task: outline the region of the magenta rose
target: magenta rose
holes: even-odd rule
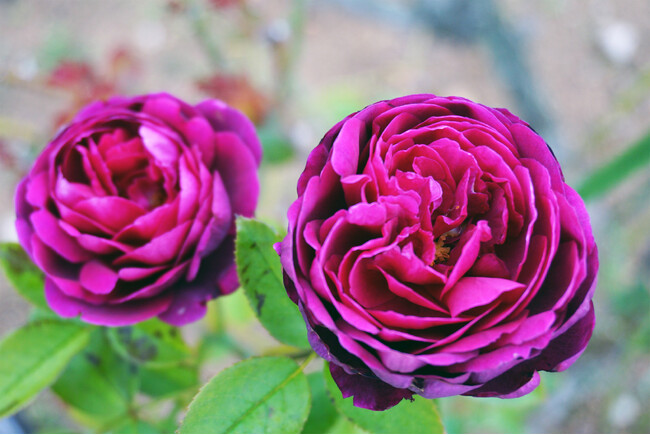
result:
[[[21,244],[45,274],[45,295],[50,308],[63,317],[79,316],[86,322],[110,326],[133,324],[155,316],[172,325],[182,325],[203,317],[207,300],[235,291],[238,285],[234,260],[234,215],[253,216],[259,189],[257,170],[261,157],[261,147],[252,123],[240,113],[220,101],[210,100],[192,106],[168,94],[154,94],[93,103],[82,110],[42,152],[31,171],[19,185],[16,196],[17,230]]]
[[[539,371],[562,371],[572,364],[585,348],[595,325],[592,298],[598,265],[597,251],[583,201],[564,181],[560,167],[546,143],[527,124],[504,109],[494,109],[462,98],[413,95],[373,104],[336,124],[310,155],[298,183],[298,198],[288,211],[289,232],[279,247],[289,297],[299,305],[306,322],[311,346],[330,363],[330,372],[345,397],[354,396],[354,405],[380,411],[416,394],[429,398],[457,395],[510,398],[527,394],[539,384]]]

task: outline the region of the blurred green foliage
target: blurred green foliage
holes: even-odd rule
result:
[[[578,191],[585,201],[595,199],[606,194],[612,189],[642,169],[648,170],[650,166],[650,130],[636,142],[632,144],[619,155],[615,157],[604,165],[591,173],[578,187]]]

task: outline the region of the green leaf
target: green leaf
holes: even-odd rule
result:
[[[312,402],[311,410],[303,429],[302,433],[308,434],[327,433],[336,423],[340,417],[338,412],[327,393],[324,379],[321,372],[315,372],[307,375],[308,382],[310,387]]]
[[[198,390],[199,384],[198,372],[195,368],[183,366],[172,367],[152,368],[142,367],[140,370],[140,388],[143,393],[156,398],[172,397],[183,392],[189,391],[194,388]]]
[[[43,273],[36,267],[23,249],[18,243],[0,243],[0,264],[8,280],[16,290],[23,297],[36,307],[49,310],[44,295],[44,282]]]
[[[306,376],[301,372],[307,361],[300,367],[290,359],[285,357],[265,357],[249,359],[236,364],[221,372],[205,385],[189,406],[187,414],[179,429],[180,433],[299,433],[308,415],[310,406],[310,395]]]
[[[440,401],[439,405],[445,421],[445,427],[449,433],[523,433],[529,430],[528,420],[531,415],[538,414],[543,403],[548,401],[548,395],[543,388],[548,385],[547,379],[542,379],[541,385],[531,393],[516,400],[505,400],[497,398],[482,398],[478,400],[472,397],[460,396],[450,397]]]
[[[404,400],[394,407],[384,411],[373,411],[353,406],[353,397],[344,399],[338,387],[332,378],[327,364],[324,369],[324,373],[327,389],[337,409],[354,423],[360,427],[372,433],[444,433],[444,428],[437,407],[433,401],[415,395],[413,401]]]
[[[179,329],[154,318],[132,326],[108,329],[108,336],[111,344],[121,356],[136,363],[152,367],[163,367],[176,365],[188,359],[191,355],[190,351],[180,334]]]
[[[63,318],[61,317],[49,308],[45,309],[43,308],[35,307],[29,312],[27,323],[34,323],[51,320],[64,322],[70,324],[75,324],[93,330],[95,327],[81,320],[77,317],[73,318]]]
[[[34,307],[29,313],[27,323],[35,323],[48,320],[64,320],[68,323],[75,323],[80,325],[84,325],[86,324],[77,318],[70,318],[64,319],[50,309],[46,309],[37,307]]]
[[[282,130],[277,120],[270,120],[258,129],[258,135],[263,148],[263,159],[265,163],[277,164],[291,159],[294,155],[294,151],[289,138],[287,136]]]
[[[279,258],[272,245],[283,238],[274,232],[269,226],[256,220],[239,217],[237,223],[236,256],[238,273],[241,284],[252,307],[264,327],[268,330],[270,334],[282,343],[301,348],[309,348],[305,324],[298,308],[289,298],[283,284],[282,269]]]
[[[125,360],[115,353],[108,342],[104,329],[97,329],[91,336],[91,341],[87,347],[73,358],[64,372],[52,387],[53,391],[65,402],[98,423],[102,423],[126,413],[137,389],[138,384],[137,367],[133,362]]]
[[[15,412],[23,406],[40,391],[52,383],[70,361],[88,342],[91,328],[73,323],[59,320],[45,320],[40,322],[29,324],[11,333],[0,342],[0,410],[0,417]]]
[[[231,348],[224,338],[224,334],[205,334],[202,339],[199,346],[199,358],[202,362],[220,359],[227,356],[231,356]]]
[[[592,172],[582,183],[577,190],[585,201],[596,198],[603,195],[622,182],[636,171],[650,164],[650,131],[621,154],[610,161],[600,168]]]
[[[366,434],[370,432],[365,431],[358,426],[353,423],[348,419],[344,416],[339,414],[338,418],[334,423],[325,433],[332,434]]]
[[[105,430],[106,433],[123,434],[155,434],[160,433],[160,430],[149,422],[138,420],[131,418],[125,416],[124,420],[121,421],[117,424]]]

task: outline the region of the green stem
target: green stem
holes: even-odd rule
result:
[[[304,25],[306,20],[307,0],[293,0],[292,5],[292,9],[289,17],[290,33],[290,39],[285,46],[276,47],[275,56],[277,75],[277,86],[275,92],[275,102],[280,111],[286,106],[286,102],[290,97],[292,90],[295,65],[298,58],[304,37]]]
[[[287,356],[293,359],[298,359],[306,357],[312,359],[314,358],[315,354],[311,349],[307,350],[302,350],[287,354]]]
[[[315,352],[311,351],[310,350],[307,356],[298,369],[302,371],[317,355]]]
[[[208,20],[209,14],[198,5],[197,2],[191,2],[188,6],[187,10],[195,36],[206,54],[213,67],[219,69],[223,69],[227,63],[220,49],[211,36],[209,30],[209,24]]]
[[[263,356],[285,356],[295,360],[299,360],[308,356],[312,353],[312,349],[303,349],[295,348],[291,346],[285,346],[283,345],[269,350],[264,353]]]
[[[224,318],[224,311],[223,304],[221,299],[216,298],[213,303],[212,323],[213,333],[220,335],[226,333],[226,326]]]

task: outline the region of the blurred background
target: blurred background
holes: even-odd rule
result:
[[[286,209],[295,198],[295,185],[308,153],[335,122],[377,100],[421,92],[463,96],[491,106],[506,107],[530,123],[550,144],[563,167],[567,183],[584,194],[600,251],[601,266],[596,297],[597,322],[594,337],[581,359],[567,373],[543,374],[541,387],[527,397],[509,400],[456,397],[438,400],[448,432],[650,432],[650,241],[650,2],[646,0],[542,0],[531,2],[513,0],[129,0],[0,0],[0,240],[15,240],[13,195],[16,184],[55,132],[87,102],[115,94],[138,94],[165,90],[191,103],[218,97],[245,112],[256,123],[265,148],[261,202],[257,216],[284,226]],[[45,393],[17,417],[23,430],[49,432],[81,430],[58,411],[63,406],[54,395]],[[26,321],[29,307],[0,276],[0,335]],[[233,334],[249,341],[252,317],[236,296],[230,303]],[[0,422],[0,432],[21,430],[14,420]]]

